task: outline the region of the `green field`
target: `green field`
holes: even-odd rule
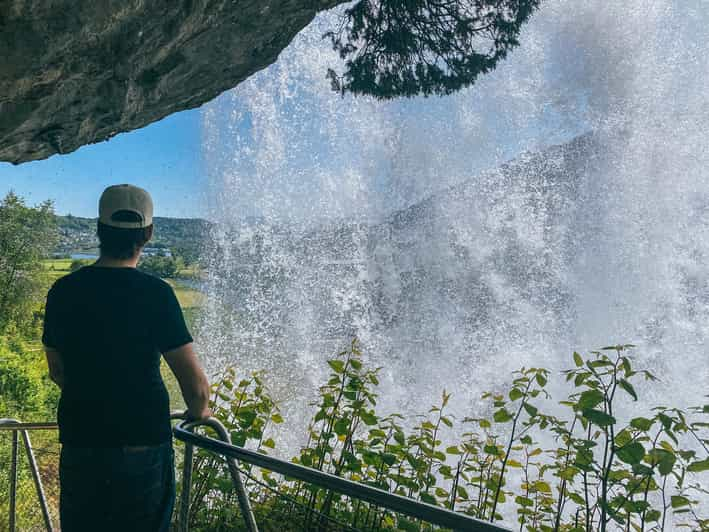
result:
[[[183,310],[199,308],[204,304],[204,294],[198,291],[180,284],[179,281],[170,279],[166,280],[173,288]],[[48,259],[41,262],[49,280],[53,281],[70,273],[70,267],[73,259]],[[192,278],[197,274],[194,268],[187,268],[180,272],[180,276]]]

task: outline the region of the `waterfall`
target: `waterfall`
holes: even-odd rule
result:
[[[709,153],[707,142],[709,68],[709,11],[701,0],[630,0],[626,2],[547,0],[522,32],[519,46],[505,62],[471,88],[449,97],[383,102],[331,93],[325,71],[339,60],[320,36],[337,22],[338,11],[323,14],[294,40],[275,64],[208,104],[202,113],[203,161],[209,180],[209,214],[217,224],[214,247],[206,253],[208,305],[197,338],[210,368],[233,362],[244,370],[264,368],[293,419],[307,411],[306,403],[328,372],[323,360],[354,336],[360,337],[370,362],[384,367],[380,387],[381,407],[414,414],[436,401],[445,386],[459,414],[471,412],[481,391],[501,386],[520,365],[568,368],[571,353],[620,342],[637,344],[638,365],[651,368],[663,378],[660,386],[642,392],[650,405],[670,397],[679,406],[700,403],[709,383],[706,349],[709,337]]]

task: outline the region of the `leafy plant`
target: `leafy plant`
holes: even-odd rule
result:
[[[620,403],[639,404],[638,380],[652,385],[657,379],[648,371],[634,369],[630,345],[610,346],[590,353],[588,357],[573,353],[574,366],[562,373],[570,390],[558,408],[552,406],[548,383],[553,374],[543,368],[524,368],[514,373],[506,390],[482,393],[486,414],[466,417],[460,424],[449,413],[451,394],[444,391],[440,402],[430,408],[426,415],[409,418],[397,413],[382,415],[376,412],[379,368],[369,369],[356,341],[328,361],[330,376],[320,390],[308,428],[308,442],[292,461],[489,521],[500,521],[516,512],[519,530],[585,532],[604,530],[660,531],[675,527],[709,531],[709,521],[699,513],[709,496],[700,479],[709,469],[708,405],[685,410],[666,406],[648,408],[621,424]],[[356,528],[362,530],[427,530],[427,524],[346,497],[266,472],[248,470],[254,481],[248,486],[258,515],[279,530]],[[215,388],[214,413],[229,426],[234,442],[267,451],[277,443],[264,435],[272,423],[283,421],[259,374],[238,382],[232,368]],[[197,505],[203,529],[237,523],[236,507],[228,476],[217,459],[206,453],[198,455]]]

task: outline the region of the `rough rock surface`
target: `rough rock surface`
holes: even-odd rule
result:
[[[332,7],[345,0],[124,0],[0,0],[0,160],[16,163],[45,158],[57,153],[68,153],[83,145],[108,139],[118,133],[139,128],[177,111],[197,107],[272,63],[298,32],[310,22],[318,11]]]

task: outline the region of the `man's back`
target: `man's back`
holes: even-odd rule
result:
[[[64,382],[58,413],[61,441],[68,445],[103,447],[158,444],[170,440],[169,399],[160,374],[160,354],[192,341],[172,288],[162,280],[129,267],[123,268],[87,266],[57,281],[48,294],[43,343],[61,352],[64,364]]]
[[[160,357],[162,353],[179,384],[187,407],[186,419],[202,419],[210,417],[208,380],[199,363],[179,305],[171,287],[164,281],[136,270],[143,249],[153,235],[153,203],[148,192],[136,186],[124,184],[108,187],[100,197],[97,227],[100,255],[97,262],[57,281],[47,295],[43,340],[50,377],[62,390],[58,411],[58,419],[62,444],[59,467],[61,529],[66,532],[110,531],[165,532],[169,529],[175,497],[174,459],[169,418],[169,398],[160,374]]]

